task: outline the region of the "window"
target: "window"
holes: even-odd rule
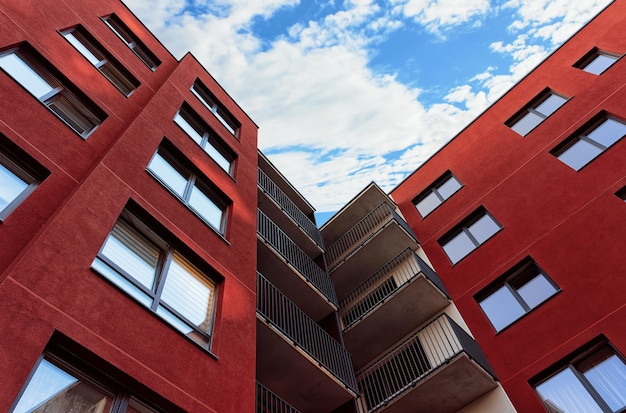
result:
[[[508,121],[506,123],[509,127],[519,134],[525,136],[565,103],[567,99],[548,90],[540,95],[525,108]]]
[[[591,52],[586,55],[579,61],[573,66],[576,67],[587,72],[597,75],[599,75],[609,68],[612,65],[620,58],[620,56],[597,50],[599,49],[594,48]]]
[[[0,220],[5,219],[36,187],[49,173],[43,170],[32,158],[2,135],[0,135]]]
[[[607,342],[596,345],[583,353],[569,359],[567,365],[535,386],[535,390],[549,412],[585,413],[622,412],[626,406],[626,365],[623,360]]]
[[[32,50],[28,46],[19,47],[0,54],[0,67],[51,110],[56,115],[81,136],[85,139],[107,116],[71,84],[61,79],[60,74],[52,73],[57,71],[47,69],[48,65]]]
[[[126,96],[130,95],[139,85],[139,82],[118,62],[109,54],[102,47],[82,26],[77,26],[61,33],[70,43],[74,47],[112,83],[120,92]]]
[[[621,121],[606,116],[602,116],[583,129],[583,132],[574,136],[569,138],[551,152],[555,156],[573,169],[577,171],[590,162],[626,135],[626,124]]]
[[[211,331],[213,319],[216,283],[201,270],[165,241],[147,228],[145,224],[129,213],[125,212],[115,225],[93,263],[92,268],[182,333],[206,349],[210,348]]]
[[[189,106],[184,104],[174,118],[174,122],[184,130],[188,136],[204,149],[204,150],[223,170],[232,175],[233,171],[233,165],[235,157],[233,153],[225,148],[227,147],[205,123],[201,121],[199,116],[191,110]]]
[[[144,64],[153,71],[162,63],[148,48],[144,43],[140,41],[137,37],[122,21],[117,15],[112,14],[107,16],[102,17],[102,19],[120,39],[126,43],[127,45]]]
[[[626,202],[626,187],[623,187],[614,194],[619,197],[621,199]]]
[[[211,111],[226,128],[229,132],[236,136],[240,125],[228,111],[224,108],[210,91],[197,79],[192,86],[191,90],[204,106]]]
[[[425,217],[460,189],[462,185],[455,176],[448,171],[432,185],[428,189],[424,191],[413,200],[414,205],[415,205],[422,217]]]
[[[500,331],[539,305],[559,291],[555,285],[531,259],[526,259],[508,272],[476,297],[480,306],[495,329]]]
[[[485,242],[503,228],[482,208],[473,214],[464,222],[441,239],[440,238],[439,242],[453,264],[455,264]]]
[[[154,176],[196,214],[222,235],[225,233],[225,227],[228,203],[215,187],[209,185],[207,180],[183,166],[179,160],[182,155],[173,156],[173,150],[161,147],[154,156],[148,166],[148,171]]]

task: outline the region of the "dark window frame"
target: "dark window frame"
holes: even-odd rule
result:
[[[564,106],[571,98],[556,92],[550,88],[546,88],[541,92],[521,109],[505,122],[505,125],[515,132],[524,137],[528,136],[533,131],[542,124],[551,116]],[[517,131],[513,128],[523,119],[530,113],[543,119],[524,134]],[[549,99],[552,96],[556,96],[565,100],[561,105],[552,112],[547,115],[537,110],[536,108]]]
[[[198,77],[192,85],[190,89],[191,91],[198,99],[220,122],[238,141],[239,139],[239,131],[241,127],[241,123],[233,116],[231,112],[227,110],[209,89]]]
[[[162,63],[154,53],[141,41],[137,35],[133,33],[130,29],[114,12],[108,15],[102,16],[101,19],[133,52],[139,59],[143,63],[152,71],[155,71]]]
[[[605,72],[605,71],[609,69],[623,57],[623,55],[618,54],[605,51],[598,48],[594,47],[572,66],[591,74],[598,76]],[[600,72],[596,73],[586,70],[585,70],[598,56],[606,56],[614,59],[613,63]]]
[[[94,36],[85,29],[81,24],[58,31],[68,42],[73,47],[91,64],[121,93],[128,98],[141,84],[133,74],[128,70],[97,41]],[[70,34],[95,57],[100,60],[98,63],[91,62],[66,36]]]
[[[413,205],[415,206],[422,218],[426,218],[448,200],[462,189],[465,185],[449,170],[448,170],[438,178],[429,186],[419,194],[412,200]],[[431,194],[434,194],[438,199],[440,201],[438,205],[428,212],[429,213],[424,214],[418,209],[418,204]],[[453,178],[460,186],[449,196],[445,198],[439,193],[439,188]]]
[[[622,200],[626,202],[626,186],[624,186],[614,194]]]

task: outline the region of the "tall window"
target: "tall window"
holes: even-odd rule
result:
[[[45,177],[49,173],[42,168],[23,151],[3,136],[0,134],[0,220],[5,219],[36,187]]]
[[[228,203],[215,187],[210,186],[207,180],[185,167],[181,161],[165,148],[160,148],[148,165],[148,171],[154,176],[196,214],[222,235],[225,233],[226,219]]]
[[[535,386],[535,390],[549,412],[586,413],[596,413],[623,412],[626,407],[626,365],[623,360],[608,343],[603,343],[592,348],[577,357],[571,358],[566,366]]]
[[[135,78],[100,45],[82,26],[77,26],[62,32],[62,35],[94,66],[122,93],[126,96],[130,95],[139,85],[139,81]]]
[[[422,217],[425,217],[460,189],[462,185],[457,178],[448,171],[432,185],[428,189],[424,191],[413,200],[414,205],[415,205]]]
[[[216,135],[187,104],[184,104],[174,118],[174,122],[184,130],[190,138],[203,148],[204,150],[223,170],[232,175],[235,156],[227,147]]]
[[[26,46],[11,49],[0,54],[0,67],[51,110],[56,115],[81,136],[85,138],[106,118],[106,114],[68,82],[62,81],[59,75],[48,69],[49,65],[32,50]]]
[[[559,290],[556,286],[538,266],[532,260],[528,259],[520,263],[489,287],[476,296],[480,306],[496,330],[500,331],[554,295]]]
[[[185,335],[205,348],[209,349],[214,309],[216,283],[169,244],[149,230],[144,224],[135,217],[125,213],[116,223],[93,263],[92,268]]]
[[[153,71],[162,63],[150,50],[122,21],[116,14],[107,15],[101,18],[108,27],[125,43],[146,66]]]
[[[231,133],[236,136],[237,136],[240,125],[230,113],[221,105],[217,99],[208,89],[208,88],[197,79],[192,86],[191,90],[206,108],[210,110],[216,117],[226,128]]]
[[[604,52],[594,48],[591,52],[586,55],[573,66],[592,74],[599,75],[602,73],[615,63],[621,56],[605,52]]]
[[[542,93],[521,111],[519,112],[508,121],[506,123],[509,127],[519,134],[525,136],[559,108],[567,101],[567,98],[561,96],[549,90]]]
[[[577,171],[586,165],[626,135],[626,123],[611,117],[604,116],[594,121],[580,133],[569,138],[551,152],[555,156],[573,169]]]
[[[474,250],[502,229],[500,225],[491,215],[481,208],[470,216],[470,217],[439,240],[440,244],[452,263],[455,264]]]

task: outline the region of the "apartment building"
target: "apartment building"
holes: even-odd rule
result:
[[[626,328],[626,284],[622,263],[626,249],[626,139],[626,63],[622,57],[626,51],[626,1],[615,1],[390,193],[418,239],[518,412],[622,412],[626,405]]]

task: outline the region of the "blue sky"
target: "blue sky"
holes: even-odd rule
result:
[[[379,0],[124,0],[129,7],[179,59],[190,50],[259,126],[259,147],[316,208],[322,218],[337,210],[373,180],[388,192],[610,2],[605,0]]]

